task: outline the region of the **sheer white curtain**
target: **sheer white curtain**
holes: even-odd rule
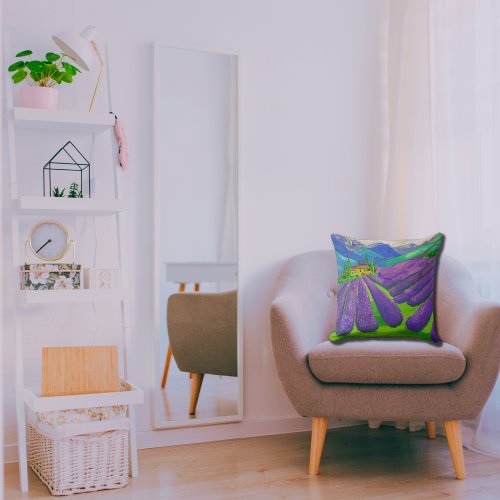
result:
[[[470,269],[480,292],[484,297],[500,301],[500,2],[496,0],[390,0],[387,19],[386,154],[384,165],[385,189],[381,232],[390,238],[421,237],[441,230],[446,236],[445,252],[458,258]],[[464,442],[473,449],[500,456],[500,381],[476,422],[464,422]]]

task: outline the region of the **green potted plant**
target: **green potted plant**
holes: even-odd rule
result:
[[[25,50],[16,54],[17,61],[13,63],[8,67],[8,71],[12,73],[12,79],[14,84],[18,84],[25,81],[28,84],[20,89],[20,103],[22,107],[29,107],[51,109],[56,109],[58,100],[58,90],[56,87],[62,83],[71,83],[75,75],[81,71],[78,68],[64,60],[65,56],[50,52],[46,53],[44,60],[33,60],[30,56],[34,53],[30,50]]]
[[[79,184],[75,182],[73,182],[70,186],[69,191],[68,198],[83,198],[83,196],[82,192],[79,188]]]

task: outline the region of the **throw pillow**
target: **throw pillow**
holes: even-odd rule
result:
[[[443,234],[437,233],[431,237],[418,240],[386,241],[380,240],[360,240],[335,234],[331,234],[336,253],[338,272],[338,309],[336,329],[329,338],[334,342],[349,338],[367,338],[386,337],[419,338],[437,343],[441,342],[434,324],[434,288],[436,266],[443,241]]]

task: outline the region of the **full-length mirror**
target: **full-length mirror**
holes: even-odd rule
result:
[[[241,348],[238,312],[238,285],[237,195],[238,165],[237,131],[238,113],[238,58],[233,54],[173,47],[158,42],[155,46],[155,249],[154,260],[155,324],[153,413],[156,428],[240,420],[242,411],[240,352]]]

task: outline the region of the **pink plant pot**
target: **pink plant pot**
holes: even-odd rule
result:
[[[21,107],[51,109],[57,109],[58,103],[59,90],[54,88],[31,86],[25,86],[20,88],[20,103]]]

